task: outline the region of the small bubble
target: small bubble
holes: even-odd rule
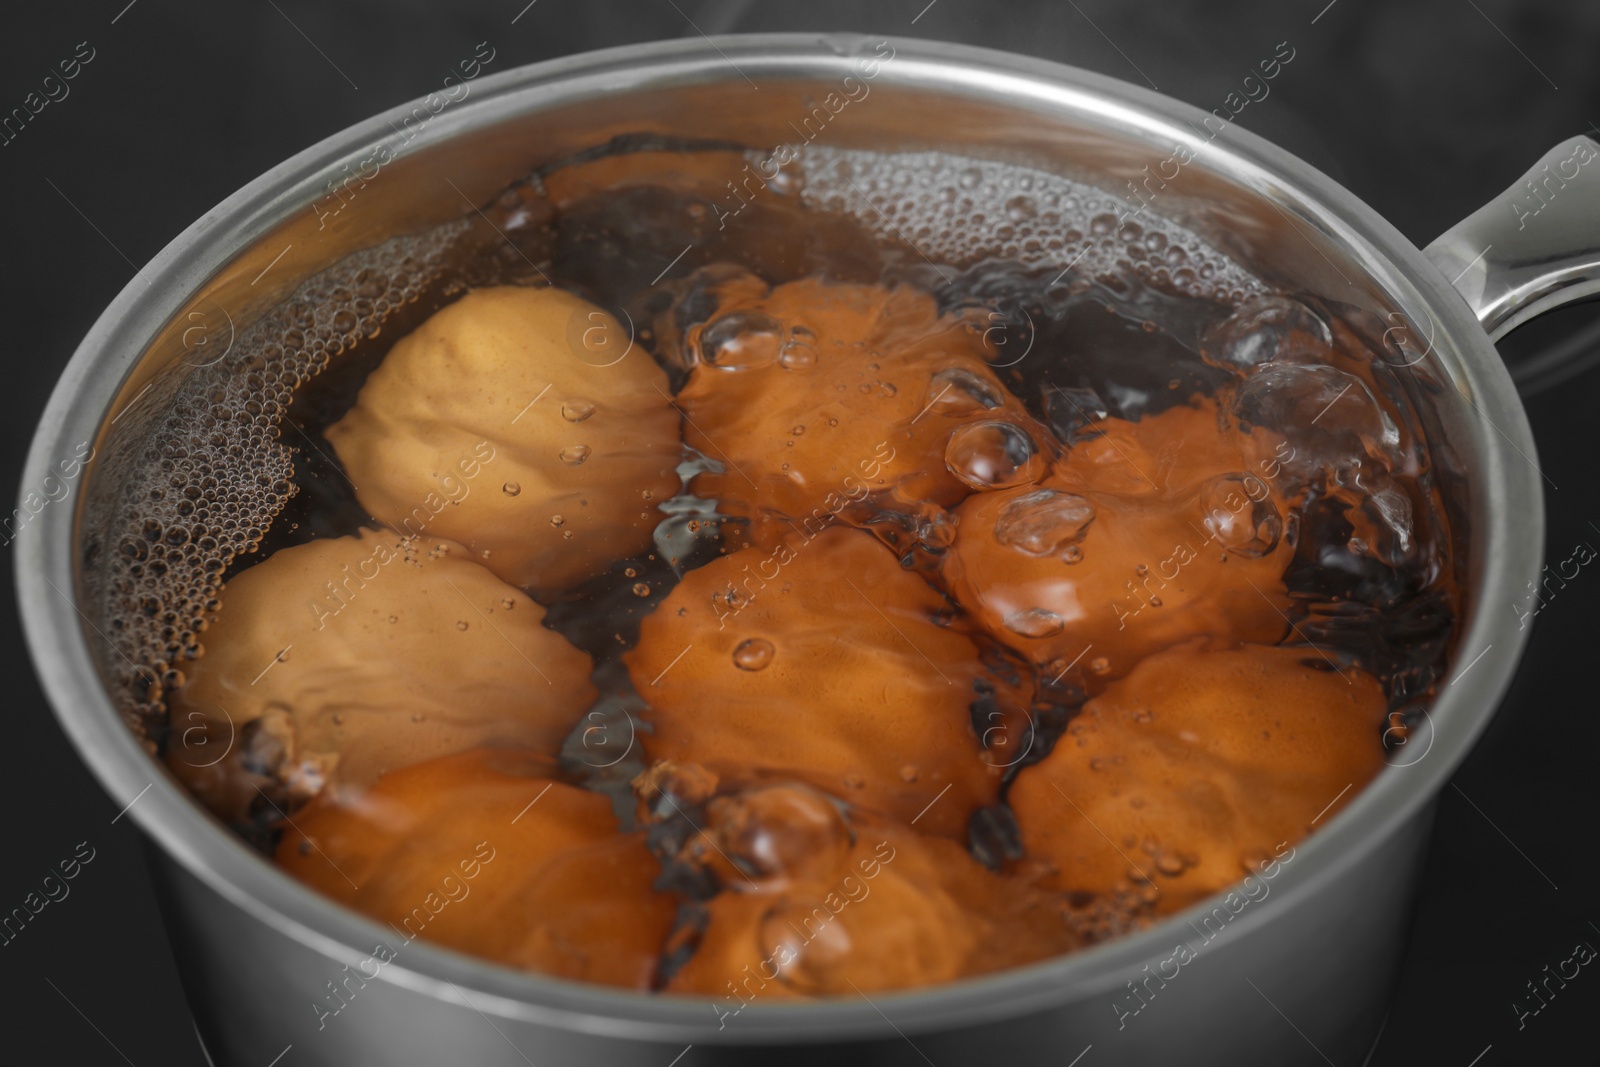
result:
[[[399,622],[399,617],[392,614],[388,616],[388,622],[392,624]]]
[[[646,597],[650,595],[651,590],[649,585],[644,582],[636,582],[631,588],[635,596],[642,597]]]
[[[1050,489],[1042,489],[1027,493],[1007,503],[1001,510],[993,528],[996,541],[1030,555],[1042,556],[1077,547],[1096,515],[1092,503],[1083,497]]]
[[[919,771],[916,766],[907,764],[900,769],[899,775],[902,781],[909,784],[917,782],[919,775]]]
[[[558,454],[561,461],[570,466],[576,466],[581,464],[591,455],[591,447],[579,444],[568,446],[560,450]]]
[[[1089,661],[1089,667],[1092,672],[1098,675],[1104,675],[1110,672],[1111,666],[1109,659],[1103,656],[1098,656]]]
[[[817,357],[815,347],[816,335],[809,328],[798,326],[792,328],[779,353],[778,363],[787,370],[808,370],[816,363]]]
[[[1161,850],[1156,857],[1156,866],[1158,871],[1164,875],[1171,877],[1175,877],[1183,873],[1187,865],[1182,856],[1167,850]]]
[[[1283,530],[1283,522],[1265,483],[1251,474],[1235,473],[1212,478],[1199,492],[1207,517],[1204,522],[1222,548],[1252,558],[1259,558],[1277,549]],[[1362,552],[1365,548],[1352,545],[1352,552]]]
[[[1064,620],[1057,614],[1041,607],[1037,607],[1013,613],[1005,618],[1004,623],[1007,629],[1022,636],[1032,638],[1040,638],[1052,636],[1061,632],[1064,627]]]
[[[775,654],[775,647],[771,642],[761,638],[751,638],[742,642],[733,652],[733,662],[739,669],[747,671],[759,671],[769,665]]]
[[[1038,214],[1037,203],[1031,196],[1019,195],[1008,200],[1005,206],[1006,216],[1015,223],[1021,223],[1033,218]]]
[[[774,191],[786,195],[796,195],[805,187],[805,176],[797,167],[779,168],[769,182]]]
[[[926,391],[925,397],[927,408],[943,415],[960,416],[984,409],[993,409],[1001,406],[1003,401],[997,389],[987,381],[965,368],[948,368],[933,376]]]
[[[502,598],[500,602],[502,607],[507,610],[512,610],[515,606],[515,601],[508,597],[506,598]]]
[[[553,515],[550,519],[550,524],[555,527],[559,527],[563,525],[565,520],[561,515]]]
[[[465,631],[469,629],[470,625],[468,621],[462,620],[457,622],[456,626],[458,630]]]
[[[785,895],[774,904],[762,921],[759,936],[759,947],[767,959],[787,961],[777,969],[777,978],[783,985],[808,993],[826,992],[838,985],[840,976],[849,973],[848,966],[852,961],[854,946],[845,924],[837,921],[819,924],[815,916],[830,914],[825,906],[817,899]],[[799,932],[808,917],[813,924],[805,935]]]
[[[593,415],[596,409],[595,405],[591,402],[586,400],[570,400],[562,404],[561,414],[565,420],[576,423],[583,421]]]
[[[760,311],[738,310],[729,313],[703,328],[698,339],[699,360],[709,365],[727,370],[746,370],[759,368],[775,361],[787,344],[784,327],[778,320]]]
[[[520,494],[521,490],[520,484],[514,481],[507,481],[502,485],[502,490],[507,496],[514,497]]]
[[[963,425],[951,434],[947,444],[945,459],[947,469],[970,488],[981,490],[999,489],[1034,482],[1045,473],[1046,463],[1030,435],[1019,427],[1006,422],[986,421]]]

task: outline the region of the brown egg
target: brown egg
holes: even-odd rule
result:
[[[1159,890],[1158,910],[1168,913],[1234,883],[1264,859],[1279,856],[1362,787],[1382,767],[1381,731],[1387,703],[1376,680],[1353,667],[1333,668],[1314,647],[1250,647],[1210,651],[1198,640],[1150,657],[1085,705],[1045,760],[1020,772],[1009,794],[1028,854],[1054,866],[1053,880],[1063,889],[1109,895],[1131,884]]]
[[[281,550],[226,583],[219,615],[202,637],[205,654],[192,662],[185,686],[173,696],[167,766],[220,816],[237,820],[262,799],[257,787],[295,802],[314,794],[328,780],[359,787],[398,767],[490,742],[517,743],[553,754],[597,693],[590,681],[591,660],[542,623],[544,608],[473,561],[466,549],[450,542],[363,530],[357,536],[323,539]]]
[[[1036,485],[972,495],[955,510],[956,535],[941,572],[950,593],[996,639],[1034,660],[1051,676],[1071,670],[1091,688],[1127,673],[1142,657],[1203,634],[1224,643],[1278,641],[1288,629],[1288,598],[1281,579],[1294,551],[1283,535],[1284,501],[1255,457],[1267,442],[1219,425],[1208,405],[1173,410],[1132,423],[1107,418],[1104,435],[1075,442],[1050,476]]]
[[[690,377],[676,399],[685,416],[685,439],[727,469],[698,476],[690,487],[700,495],[718,498],[725,512],[759,520],[753,532],[759,544],[799,528],[813,533],[835,516],[867,518],[879,509],[911,513],[958,501],[973,489],[1029,483],[1045,474],[1055,448],[1053,439],[1004,388],[986,363],[981,323],[960,315],[939,316],[933,297],[913,289],[799,280],[768,290],[757,278],[736,272],[711,286],[718,306],[707,321],[688,330],[681,343]]]
[[[562,290],[501,287],[470,292],[397,343],[365,383],[354,408],[326,432],[368,512],[397,531],[457,539],[504,580],[544,596],[569,588],[651,543],[656,504],[679,491],[679,415],[670,405],[665,374],[619,322],[598,308]]]
[[[716,798],[711,804],[706,836],[716,842],[723,869],[723,890],[708,903],[709,919],[697,950],[667,984],[668,992],[719,995],[718,1013],[736,1013],[747,1002],[909,988],[1030,962],[1073,947],[1075,939],[1046,895],[980,867],[956,842],[922,835],[892,822],[847,809],[806,786],[779,782]]]
[[[691,571],[642,624],[638,646],[623,657],[635,687],[648,705],[653,732],[639,735],[650,758],[704,764],[726,779],[776,773],[804,779],[868,809],[891,813],[922,830],[962,837],[971,811],[994,801],[1003,760],[980,748],[970,720],[978,683],[992,684],[970,638],[935,621],[946,602],[869,534],[834,526],[809,539],[795,535],[771,550],[748,548]]]
[[[1295,451],[1282,436],[1259,426],[1243,433],[1234,421],[1224,415],[1213,398],[1197,398],[1189,403],[1133,421],[1112,417],[1097,420],[1063,454],[1052,472],[1065,489],[1104,492],[1125,496],[1165,496],[1182,493],[1219,474],[1235,474],[1252,477],[1275,489],[1281,466]]]
[[[609,799],[550,779],[551,763],[516,750],[476,749],[392,772],[359,796],[321,796],[294,817],[278,847],[276,859],[295,878],[385,924],[398,935],[389,947],[397,955],[416,937],[511,966],[560,977],[648,990],[676,910],[674,899],[650,888],[660,869],[638,834],[619,834]]]

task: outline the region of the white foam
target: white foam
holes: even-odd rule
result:
[[[289,299],[240,332],[224,359],[192,369],[181,362],[161,372],[149,397],[116,424],[102,452],[109,456],[86,508],[86,584],[112,648],[96,647],[106,671],[126,684],[117,694],[124,719],[141,737],[165,710],[163,695],[181,683],[184,662],[200,654],[200,636],[219,608],[220,577],[240,554],[253,551],[293,493],[294,452],[308,446],[281,421],[297,388],[423,292],[440,275],[446,249],[463,228],[455,223],[420,236],[399,238],[351,256],[301,285]]]
[[[1095,188],[1043,171],[935,152],[887,154],[810,145],[799,151],[805,178],[802,200],[812,208],[846,214],[883,239],[904,241],[933,262],[962,268],[986,259],[1012,259],[1030,267],[1066,269],[1090,276],[1131,271],[1155,285],[1187,295],[1234,304],[1265,290],[1260,280],[1182,225]]]

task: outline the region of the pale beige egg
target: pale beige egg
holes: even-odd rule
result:
[[[679,415],[671,405],[666,375],[621,322],[573,294],[554,288],[497,287],[470,292],[397,343],[366,381],[353,408],[326,433],[368,513],[399,532],[457,539],[502,579],[547,598],[600,573],[615,560],[646,549],[660,516],[656,506],[679,491]]]
[[[282,801],[305,799],[327,783],[363,787],[390,770],[486,743],[514,743],[552,754],[595,696],[589,657],[542,624],[544,608],[476,563],[461,545],[430,538],[406,540],[391,532],[363,531],[355,536],[317,540],[282,550],[226,583],[217,619],[202,636],[204,652],[172,700],[168,766],[223,818],[240,818],[261,801],[261,787]]]

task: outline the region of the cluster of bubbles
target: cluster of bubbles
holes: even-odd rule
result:
[[[144,739],[163,718],[165,695],[183,683],[183,664],[200,654],[201,636],[219,608],[222,579],[236,557],[256,550],[272,521],[294,493],[294,452],[306,446],[283,421],[296,389],[360,339],[374,335],[392,314],[417,299],[441,274],[444,253],[460,228],[447,227],[419,237],[400,238],[355,254],[303,283],[288,299],[238,334],[225,356],[201,367],[180,361],[160,372],[151,398],[130,406],[113,426],[106,451],[119,456],[118,468],[89,503],[88,602],[98,608],[101,629],[114,649],[102,649],[104,666],[125,683],[118,692],[123,720]]]
[[[1069,265],[1088,277],[1130,271],[1158,287],[1197,298],[1237,304],[1264,290],[1260,281],[1186,228],[1093,187],[1041,171],[936,152],[887,154],[810,145],[803,152],[806,181],[802,199],[811,208],[846,214],[883,239],[904,241],[933,262],[965,266],[987,259],[1013,260],[1028,265]]]

